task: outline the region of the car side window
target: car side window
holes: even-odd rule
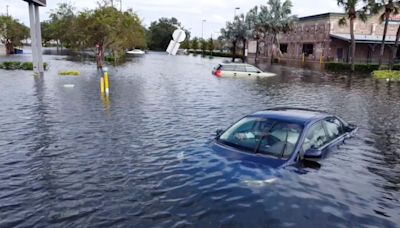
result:
[[[247,72],[254,73],[256,73],[260,71],[260,70],[254,67],[250,66],[246,66]]]
[[[309,149],[319,149],[323,146],[328,142],[328,139],[324,128],[323,127],[321,120],[320,122],[315,123],[308,131],[305,138],[302,149],[305,151]]]
[[[329,140],[333,140],[342,135],[344,132],[342,124],[337,118],[331,117],[333,118],[328,118],[324,120],[324,122],[327,132]]]
[[[242,72],[246,72],[246,69],[244,65],[236,65],[235,67],[235,71]]]

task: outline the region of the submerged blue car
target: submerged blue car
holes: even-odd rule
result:
[[[224,131],[218,130],[217,135],[211,146],[214,151],[219,154],[230,159],[236,159],[255,162],[260,162],[271,167],[282,167],[299,164],[304,160],[310,160],[314,161],[326,157],[328,153],[336,147],[342,144],[356,132],[357,127],[336,116],[323,112],[307,109],[282,107],[284,108],[275,108],[257,112],[246,116]]]

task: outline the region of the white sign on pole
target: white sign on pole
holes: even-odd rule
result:
[[[184,31],[181,29],[177,29],[172,33],[173,40],[171,40],[167,48],[166,52],[171,55],[176,55],[177,52],[180,46],[180,42],[184,41],[186,39],[186,35]]]

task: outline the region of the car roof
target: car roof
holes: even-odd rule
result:
[[[322,111],[313,110],[309,109],[301,108],[283,107],[280,107],[278,108],[274,108],[256,112],[250,115],[247,116],[250,117],[260,117],[265,118],[282,121],[296,123],[304,125],[315,120],[317,120],[332,116]]]
[[[234,66],[240,65],[245,66],[249,66],[256,67],[250,64],[242,63],[221,63],[219,64],[223,66],[230,65],[236,65]]]

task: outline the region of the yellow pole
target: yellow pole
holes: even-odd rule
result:
[[[109,94],[109,90],[110,92],[109,88],[109,84],[108,73],[108,68],[104,67],[103,69],[104,75],[104,81],[105,89],[105,93],[108,97]]]
[[[304,65],[305,59],[305,54],[303,52],[302,57],[302,62]]]
[[[104,94],[105,90],[104,82],[104,78],[102,76],[100,79],[100,86],[101,94]]]
[[[323,64],[323,54],[321,54],[320,57],[320,64]]]

